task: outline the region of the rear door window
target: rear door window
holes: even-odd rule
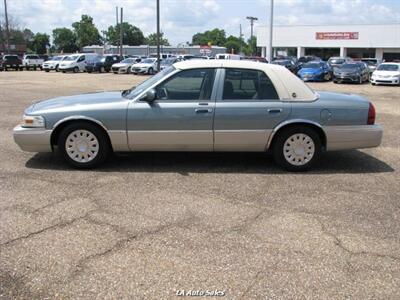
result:
[[[273,84],[269,77],[263,72],[258,70],[242,69],[235,69],[227,68],[225,71],[225,75],[223,93],[223,100],[255,100],[253,101],[262,100],[278,100],[279,97]]]

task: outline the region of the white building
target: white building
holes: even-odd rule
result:
[[[349,56],[355,58],[363,58],[374,57],[388,61],[400,60],[400,23],[395,24],[371,25],[306,25],[274,26],[273,31],[273,45],[274,55],[279,50],[298,57],[306,55],[315,55],[326,59],[332,56]],[[262,48],[262,54],[266,57],[269,38],[269,26],[261,26],[256,28],[257,40],[257,46]]]
[[[203,46],[195,45],[191,46],[183,45],[178,47],[170,46],[160,46],[161,53],[176,54],[184,54],[201,55],[214,56],[220,53],[226,53],[226,48],[217,46]],[[123,45],[123,55],[133,55],[148,56],[153,53],[157,53],[157,47],[155,46],[142,45],[138,46],[133,46]],[[119,48],[116,46],[110,46],[92,45],[83,47],[83,52],[86,52],[102,54],[108,54],[110,53],[115,54],[119,53]]]

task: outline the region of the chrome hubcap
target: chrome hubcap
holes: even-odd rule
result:
[[[291,136],[285,141],[283,149],[283,153],[285,158],[290,164],[298,166],[304,165],[310,161],[313,157],[315,152],[315,145],[312,139],[307,135],[303,133],[298,133]]]
[[[99,148],[99,144],[97,139],[95,135],[93,135],[90,131],[84,130],[75,130],[69,134],[66,140],[65,144],[65,148],[68,155],[71,159],[77,162],[84,163],[88,162],[94,159],[98,154]]]

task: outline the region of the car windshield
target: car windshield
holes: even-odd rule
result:
[[[4,56],[4,59],[17,59],[18,57],[14,55],[8,55]]]
[[[148,59],[145,59],[141,62],[144,63],[150,63],[148,64],[154,63],[156,59],[150,58],[146,58]]]
[[[130,63],[134,63],[134,59],[130,58],[128,58],[123,60],[122,59],[121,63],[125,63],[129,64]]]
[[[176,69],[172,66],[166,68],[160,72],[146,80],[137,86],[127,90],[123,91],[122,94],[123,97],[131,98],[131,99],[137,96],[145,90],[154,84],[168,74],[169,74],[175,70]]]
[[[340,68],[340,69],[344,69],[355,70],[359,68],[359,65],[355,64],[343,64]]]
[[[73,61],[77,60],[78,56],[76,55],[72,55],[74,56],[68,56],[68,57],[63,60],[65,61]]]
[[[399,65],[393,64],[381,64],[377,69],[377,70],[382,71],[399,71]]]
[[[372,60],[369,59],[362,59],[362,62],[364,62],[368,64],[368,65],[372,65],[373,66],[377,64],[377,61],[375,60],[370,59]]]
[[[314,69],[322,67],[321,66],[321,65],[317,63],[307,63],[303,65],[303,68],[310,68]]]
[[[334,64],[342,64],[346,61],[343,59],[331,59],[330,58],[329,63]]]
[[[60,56],[56,56],[50,59],[53,61],[58,61],[62,59],[62,57]]]

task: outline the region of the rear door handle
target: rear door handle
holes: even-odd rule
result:
[[[201,109],[199,108],[194,110],[196,111],[194,112],[199,113],[211,113],[212,111],[212,109]]]
[[[267,113],[274,114],[278,114],[282,112],[282,109],[280,108],[276,109],[270,109],[266,110],[269,112]]]

